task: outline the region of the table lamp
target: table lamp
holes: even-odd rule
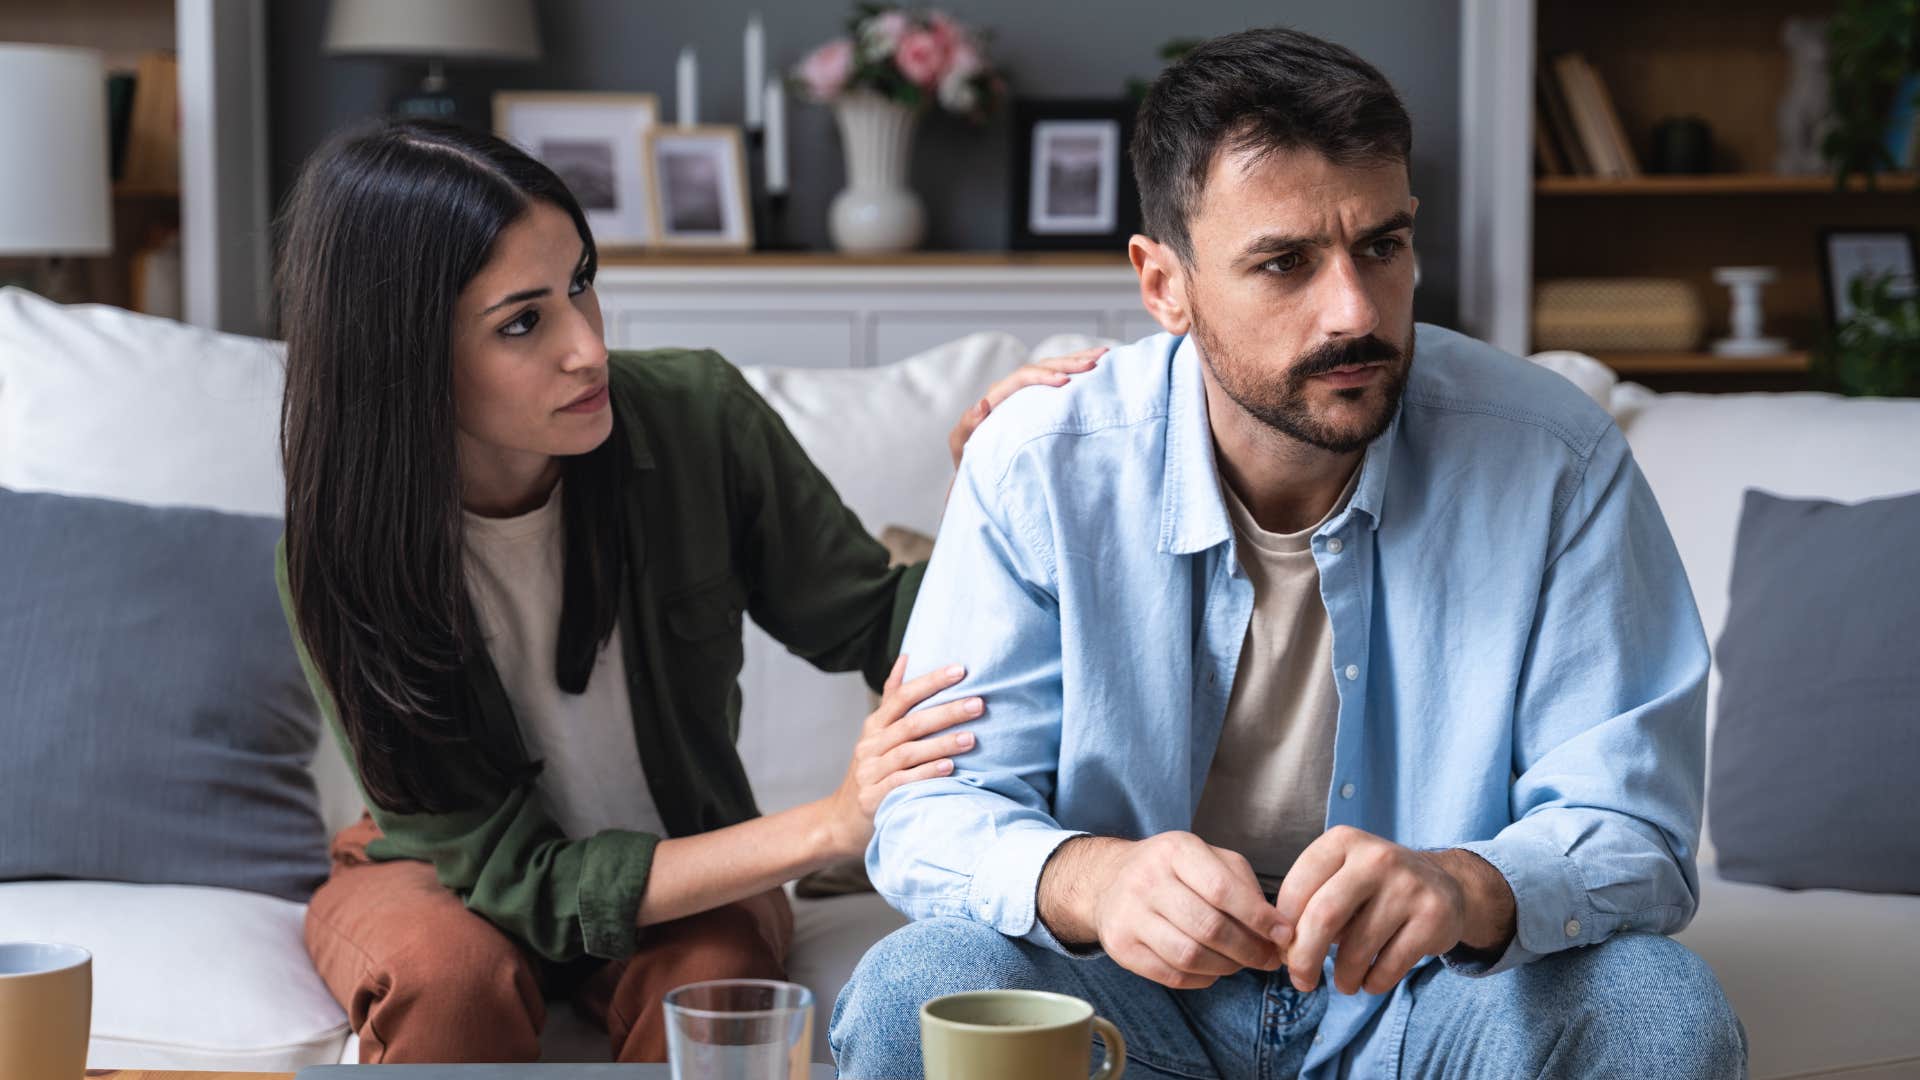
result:
[[[403,94],[392,101],[391,110],[395,115],[460,120],[469,110],[449,90],[443,66],[449,62],[530,62],[540,57],[540,41],[531,0],[332,0],[325,35],[325,51],[332,55],[361,55],[427,61],[428,71],[417,92]],[[468,120],[490,127],[486,116],[470,116]]]
[[[12,148],[0,156],[0,256],[45,259],[24,284],[60,303],[77,299],[71,256],[109,255],[113,245],[106,76],[101,52],[87,48],[0,43],[0,147]]]

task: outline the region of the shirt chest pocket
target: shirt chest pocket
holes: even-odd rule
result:
[[[717,719],[725,713],[737,692],[737,680],[743,664],[742,627],[748,592],[741,579],[730,573],[678,591],[664,600],[669,668],[664,674],[670,682],[670,693],[692,719]]]

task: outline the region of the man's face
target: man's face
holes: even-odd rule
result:
[[[1246,414],[1294,440],[1341,454],[1362,448],[1381,433],[1394,416],[1412,360],[1413,218],[1416,208],[1404,165],[1337,166],[1313,150],[1291,150],[1265,154],[1224,149],[1217,157],[1189,225],[1193,251],[1192,265],[1184,269],[1186,311],[1211,378]]]

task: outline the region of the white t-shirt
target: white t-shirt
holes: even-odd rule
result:
[[[644,776],[636,744],[618,626],[601,652],[583,694],[563,692],[556,682],[556,648],[562,608],[564,555],[561,485],[556,485],[546,504],[524,515],[501,519],[465,513],[466,577],[484,641],[513,709],[529,755],[545,763],[536,787],[558,824],[570,838],[585,838],[610,828],[665,834],[663,824]]]

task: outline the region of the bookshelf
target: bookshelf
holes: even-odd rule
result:
[[[1715,266],[1756,264],[1778,267],[1781,278],[1764,292],[1767,332],[1786,337],[1791,350],[1784,356],[1739,362],[1699,352],[1604,355],[1622,374],[1661,389],[1778,389],[1809,386],[1810,353],[1827,331],[1818,242],[1821,228],[1920,228],[1920,177],[1882,174],[1871,189],[1858,179],[1837,190],[1831,175],[1775,176],[1776,108],[1789,76],[1781,26],[1790,16],[1830,16],[1834,0],[1706,0],[1684,5],[1657,0],[1462,0],[1462,325],[1511,351],[1530,351],[1532,295],[1537,282],[1564,277],[1669,277],[1690,281],[1705,304],[1709,339],[1726,334],[1730,294],[1710,278]],[[1571,50],[1584,56],[1608,91],[1638,163],[1649,162],[1653,127],[1665,115],[1698,115],[1711,127],[1715,149],[1712,173],[1686,176],[1643,174],[1633,179],[1536,175],[1535,110],[1538,71],[1553,71],[1553,58]]]
[[[1760,380],[1777,387],[1808,386],[1809,351],[1827,331],[1818,237],[1822,228],[1920,227],[1920,192],[1912,175],[1879,176],[1871,187],[1857,178],[1842,188],[1828,175],[1775,175],[1776,107],[1790,76],[1781,27],[1790,16],[1830,16],[1832,0],[1709,0],[1680,6],[1659,0],[1618,0],[1602,5],[1579,0],[1536,0],[1533,49],[1538,72],[1552,74],[1569,52],[1583,57],[1610,99],[1639,174],[1623,178],[1536,174],[1531,184],[1531,282],[1574,277],[1660,277],[1687,280],[1705,303],[1709,339],[1726,334],[1731,296],[1710,277],[1716,265],[1769,265],[1781,275],[1764,293],[1767,332],[1787,339],[1791,350],[1782,356],[1735,360],[1705,353],[1613,353],[1602,358],[1623,374],[1663,389],[1747,389]],[[1705,120],[1713,135],[1712,173],[1694,175],[1651,174],[1653,127],[1666,116],[1693,115]]]

